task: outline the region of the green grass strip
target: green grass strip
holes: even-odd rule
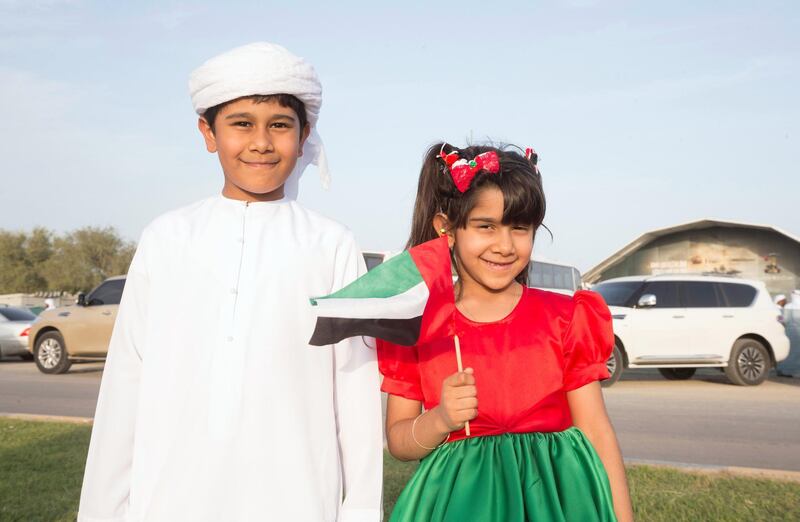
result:
[[[76,517],[83,471],[90,435],[91,426],[49,422],[36,422],[0,418],[0,520],[13,522],[74,521]],[[699,474],[641,465],[627,468],[637,522],[721,521],[731,522],[748,521],[800,520],[800,483],[717,474]],[[387,519],[401,490],[416,467],[416,463],[399,462],[387,454],[384,460],[384,507]]]

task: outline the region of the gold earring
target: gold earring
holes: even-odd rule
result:
[[[446,229],[444,228],[440,228],[439,233],[440,231],[440,235],[444,235],[446,233]]]

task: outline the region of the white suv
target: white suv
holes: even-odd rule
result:
[[[605,384],[611,385],[618,380],[624,368],[657,368],[665,378],[673,380],[690,379],[698,367],[720,367],[733,383],[740,385],[757,385],[765,380],[771,367],[789,355],[789,341],[781,321],[780,311],[772,301],[763,282],[725,277],[697,275],[658,275],[615,278],[598,284],[591,289],[603,295],[612,313],[616,345],[608,364],[611,377]]]

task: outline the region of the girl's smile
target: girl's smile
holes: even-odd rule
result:
[[[515,261],[507,262],[495,262],[480,258],[486,264],[489,269],[499,271],[505,271],[510,269],[514,267]]]

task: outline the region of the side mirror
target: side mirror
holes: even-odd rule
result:
[[[652,294],[643,294],[639,299],[637,305],[638,308],[648,308],[656,306],[657,302],[656,296]]]
[[[76,304],[79,306],[86,306],[86,294],[82,292],[80,293],[79,293],[77,297]]]

